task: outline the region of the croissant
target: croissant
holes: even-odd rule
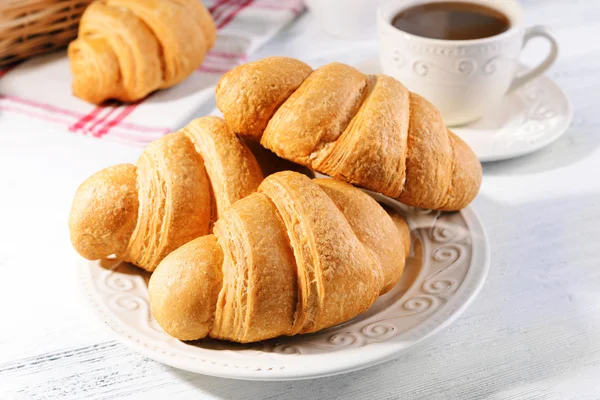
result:
[[[69,220],[70,235],[73,246],[86,259],[99,259],[114,254],[119,258],[132,263],[149,271],[153,271],[161,260],[172,251],[191,240],[210,232],[212,224],[229,205],[255,191],[263,178],[260,167],[250,151],[227,127],[223,120],[217,117],[205,117],[195,120],[181,130],[167,135],[149,144],[135,165],[123,164],[107,168],[91,176],[78,188],[73,202]]]
[[[368,309],[378,296],[393,287],[401,275],[410,243],[408,226],[396,213],[392,219],[381,206],[367,194],[343,182],[332,179],[311,179],[297,172],[283,171],[269,176],[260,184],[258,191],[234,203],[215,223],[213,234],[198,238],[177,249],[164,259],[150,278],[149,291],[151,309],[155,318],[167,333],[181,340],[195,340],[208,336],[243,343],[257,341],[284,335],[314,332],[346,321]]]
[[[215,25],[207,9],[197,0],[102,0],[93,2],[85,11],[80,21],[78,38],[69,45],[68,52],[73,78],[73,93],[81,99],[98,104],[108,99],[115,99],[125,102],[137,101],[158,89],[170,87],[182,81],[200,66],[206,53],[213,45],[216,35]]]
[[[216,89],[217,105],[229,127],[238,134],[257,141],[280,156],[341,180],[381,193],[416,207],[451,211],[462,209],[471,202],[479,190],[482,172],[480,164],[470,147],[445,127],[439,111],[423,97],[409,91],[395,79],[384,75],[365,75],[350,66],[338,63],[329,64],[315,70],[299,60],[282,57],[271,57],[236,67],[222,77]]]

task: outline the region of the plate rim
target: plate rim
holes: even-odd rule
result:
[[[352,358],[352,362],[345,362],[343,367],[335,366],[325,363],[310,368],[270,370],[236,366],[228,369],[224,372],[217,368],[211,368],[211,365],[216,365],[215,361],[201,360],[191,368],[189,359],[175,357],[166,352],[152,349],[145,343],[117,331],[121,322],[105,310],[106,306],[93,294],[91,286],[92,276],[84,272],[89,269],[89,261],[78,256],[76,270],[78,286],[86,304],[95,317],[95,320],[101,323],[113,334],[116,340],[146,357],[172,367],[190,372],[223,378],[230,378],[243,380],[274,381],[300,380],[331,376],[355,371],[383,363],[399,357],[401,353],[418,343],[431,337],[457,320],[478,296],[486,281],[489,273],[491,256],[489,238],[482,222],[471,205],[460,211],[472,237],[472,258],[470,271],[476,275],[469,288],[463,288],[453,299],[455,306],[451,311],[440,309],[440,313],[434,318],[430,317],[407,332],[411,332],[420,328],[420,336],[394,343],[392,339],[379,343],[373,343],[363,347],[343,350]],[[422,327],[429,322],[435,324],[430,327]],[[365,352],[366,347],[369,351]]]
[[[483,163],[508,160],[524,156],[535,152],[554,143],[566,133],[571,125],[574,115],[574,109],[572,103],[567,94],[553,79],[545,74],[543,74],[534,78],[533,81],[538,80],[542,80],[547,84],[553,86],[566,106],[566,113],[561,124],[555,129],[556,133],[525,148],[493,155],[485,155],[481,156],[476,154],[479,161]],[[382,73],[379,58],[376,56],[364,59],[355,64],[355,68],[362,71],[364,68],[376,66],[379,73]],[[518,67],[530,68],[528,65],[518,60]],[[461,126],[456,127],[450,127],[457,129],[465,129]],[[460,133],[454,132],[460,137]]]

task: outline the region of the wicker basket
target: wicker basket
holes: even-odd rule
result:
[[[85,7],[94,0],[0,0],[0,66],[7,65],[34,55],[47,52],[67,45],[77,35],[78,23]]]

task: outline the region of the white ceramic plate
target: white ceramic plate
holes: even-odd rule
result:
[[[495,161],[513,158],[533,152],[550,144],[559,138],[569,127],[573,113],[570,103],[566,95],[555,82],[545,76],[540,76],[524,86],[506,96],[498,106],[478,121],[459,127],[452,128],[453,131],[469,144],[481,162]],[[357,65],[357,69],[370,74],[381,73],[381,69],[377,58],[372,58]],[[527,66],[519,65],[519,71],[527,70]]]
[[[411,209],[377,194],[371,194],[377,199],[403,211],[411,228],[413,245],[402,279],[393,290],[383,296],[366,312],[346,323],[314,334],[280,338],[250,345],[244,345],[207,340],[190,343],[184,343],[170,337],[161,330],[150,312],[147,289],[148,274],[128,264],[112,260],[93,262],[81,259],[77,268],[79,281],[86,300],[92,311],[102,322],[116,333],[119,340],[150,358],[177,368],[213,376],[257,380],[288,380],[321,377],[360,369],[392,359],[411,346],[438,331],[457,318],[475,297],[484,283],[489,267],[489,245],[484,228],[471,207],[456,213],[443,213]]]

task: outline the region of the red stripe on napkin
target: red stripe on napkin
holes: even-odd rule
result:
[[[91,112],[86,115],[82,117],[74,124],[69,127],[69,131],[74,132],[78,132],[87,124],[94,120],[98,114],[102,111],[104,107],[102,106],[96,106]]]
[[[2,110],[20,114],[37,119],[67,125],[71,122],[63,120],[62,119],[50,116],[40,113],[33,112],[19,107],[10,106],[6,105],[0,105],[0,110]]]
[[[211,10],[211,15],[215,24],[216,25],[220,19],[227,11],[236,6],[235,4],[232,4],[232,0],[226,0],[219,2],[218,6],[212,11]]]
[[[82,118],[84,114],[77,113],[73,111],[57,107],[53,105],[42,103],[27,99],[20,98],[15,96],[5,95],[0,95],[0,99],[5,99],[10,101],[30,106],[44,110],[49,112],[58,113],[65,115],[71,116],[77,118]]]
[[[101,137],[108,133],[112,127],[116,126],[125,118],[135,110],[135,109],[143,100],[137,102],[127,106],[118,114],[116,118],[111,121],[107,122],[100,130],[93,134],[94,137]]]
[[[241,4],[221,22],[217,25],[217,29],[220,29],[230,23],[237,14],[253,2],[253,0],[247,0]]]
[[[273,10],[282,11],[289,11],[293,13],[293,14],[297,14],[303,10],[303,7],[298,5],[298,2],[293,0],[289,1],[281,0],[274,0],[270,1],[261,1],[257,2],[252,6],[261,9]],[[328,1],[326,0],[320,0],[323,1]]]
[[[94,121],[89,128],[85,128],[85,131],[90,132],[94,137],[98,137],[97,133],[93,132],[96,128],[96,127],[100,126],[100,129],[102,129],[102,125],[107,119],[110,121],[109,117],[110,117],[121,107],[117,106],[112,106],[114,107],[107,107],[105,108],[109,108],[107,113],[102,117]]]
[[[230,67],[212,67],[204,65],[197,69],[197,71],[206,73],[217,74],[223,74],[227,72],[232,68]]]
[[[0,108],[9,111],[13,111],[20,114],[25,114],[39,116],[40,119],[49,120],[55,122],[59,121],[65,125],[72,127],[83,120],[88,114],[79,113],[52,105],[18,97],[0,94],[0,101],[8,102],[9,104],[0,104]],[[158,133],[163,134],[170,133],[171,129],[167,127],[146,126],[129,122],[120,122],[119,127],[126,130],[143,133]],[[59,114],[67,119],[58,119],[54,118],[50,115],[43,113]],[[117,110],[123,107],[112,107],[112,110]],[[90,130],[99,124],[95,124],[91,128],[83,130]],[[103,117],[102,121],[97,122],[101,122],[105,120]]]
[[[201,66],[197,70],[202,72],[215,73],[224,73],[241,64],[248,61],[248,55],[244,53],[232,53],[226,52],[212,51],[207,54],[205,59]]]
[[[208,10],[211,15],[213,15],[218,8],[229,1],[230,0],[218,0],[220,1],[216,1],[212,6],[208,7]]]
[[[210,51],[207,55],[207,56],[218,57],[216,58],[234,59],[247,58],[247,55],[244,53],[230,53],[226,52]]]

